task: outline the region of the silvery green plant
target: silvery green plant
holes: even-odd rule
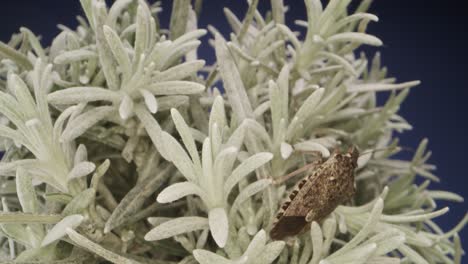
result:
[[[439,227],[433,219],[447,213],[449,208],[437,208],[437,200],[463,202],[463,197],[450,192],[429,189],[431,183],[439,181],[429,160],[428,141],[423,139],[410,161],[394,158],[403,149],[395,135],[413,128],[397,111],[417,81],[399,83],[388,75],[378,53],[371,59],[355,50],[363,45],[381,46],[382,40],[365,32],[369,23],[379,21],[375,15],[367,13],[372,0],[363,0],[356,10],[350,10],[350,0],[330,0],[326,6],[320,0],[304,0],[308,18],[295,23],[304,30],[297,32],[285,23],[287,7],[282,0],[271,0],[271,9],[264,15],[257,10],[259,0],[251,0],[244,16],[238,17],[228,9],[223,10],[232,29],[227,39],[213,26],[199,30],[197,20],[202,13],[202,1],[174,0],[169,28],[161,27],[158,15],[167,7],[140,0],[115,0],[110,7],[102,0],[80,0],[84,13],[76,30],[60,25],[61,32],[48,47],[43,47],[38,36],[24,27],[6,43],[0,42],[0,137],[3,156],[0,165],[0,263],[227,263],[246,264],[263,263],[320,264],[343,263],[460,263],[464,253],[458,233],[468,221],[467,215],[453,228]],[[267,236],[276,212],[300,175],[282,183],[281,176],[298,170],[306,173],[317,155],[327,158],[333,150],[355,145],[361,151],[356,172],[356,196],[348,203],[340,206],[322,222],[313,222],[300,234],[282,241],[273,241]],[[216,60],[211,66],[198,57],[197,49],[209,31]],[[376,102],[380,91],[390,94],[382,106]]]
[[[172,184],[159,193],[157,201],[161,203],[169,203],[189,195],[196,195],[200,198],[206,209],[209,218],[194,226],[192,217],[185,217],[187,223],[183,223],[181,217],[175,219],[153,229],[144,238],[148,240],[153,240],[166,238],[171,227],[177,227],[180,232],[180,227],[186,225],[192,227],[184,231],[191,231],[204,228],[209,224],[210,231],[217,245],[222,248],[227,243],[229,228],[229,222],[233,221],[233,217],[229,220],[228,214],[233,216],[240,205],[247,199],[268,186],[270,180],[264,179],[256,181],[247,186],[241,191],[236,199],[232,202],[232,206],[228,206],[228,197],[236,185],[256,169],[271,160],[273,155],[269,153],[260,153],[247,157],[234,168],[244,137],[244,125],[240,126],[230,135],[222,97],[218,96],[213,102],[209,122],[209,136],[203,135],[202,153],[200,158],[190,128],[181,115],[176,109],[172,109],[172,119],[189,154],[187,154],[181,145],[170,134],[163,132],[164,147],[168,156],[187,181]]]

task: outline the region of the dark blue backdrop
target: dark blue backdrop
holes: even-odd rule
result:
[[[381,48],[384,64],[388,66],[390,74],[397,77],[401,82],[417,79],[424,81],[422,85],[414,89],[401,109],[401,114],[414,126],[414,130],[399,136],[403,144],[415,148],[422,138],[426,137],[430,139],[430,149],[434,152],[431,162],[438,165],[437,173],[443,182],[430,186],[434,189],[443,189],[456,192],[464,197],[468,194],[466,189],[468,161],[465,160],[468,149],[466,117],[467,112],[462,105],[467,104],[468,74],[467,59],[468,42],[465,36],[467,25],[463,8],[459,8],[459,1],[455,0],[436,1],[418,0],[375,0],[371,12],[379,16],[381,22],[372,24],[369,31],[384,40],[385,46]],[[2,1],[0,12],[0,39],[5,42],[21,25],[44,37],[44,43],[48,43],[59,31],[56,26],[59,23],[72,27],[77,24],[75,18],[81,11],[78,0],[43,0],[39,1],[27,0]],[[214,24],[224,33],[228,32],[228,27],[222,11],[222,6],[227,6],[240,15],[246,10],[245,0],[205,0],[200,25]],[[445,230],[451,229],[466,213],[466,204],[448,204],[451,208],[451,212],[438,220]],[[303,2],[299,0],[284,0],[292,7],[287,19],[290,26],[294,19],[305,18],[305,10]],[[201,56],[212,62],[214,56],[213,51],[205,44],[200,51]],[[162,18],[163,25],[168,25],[168,8]],[[263,10],[268,6],[268,1],[262,0],[260,5]],[[163,0],[164,7],[170,7],[171,0]],[[468,234],[466,230],[461,233],[463,238]]]

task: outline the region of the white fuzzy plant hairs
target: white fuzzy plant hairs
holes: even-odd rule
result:
[[[227,40],[213,27],[198,30],[197,23],[202,0],[174,0],[169,29],[162,28],[157,18],[162,6],[139,0],[116,0],[108,7],[103,0],[81,0],[84,13],[76,30],[64,27],[49,47],[43,47],[35,34],[23,27],[8,43],[0,42],[0,138],[3,157],[0,163],[0,263],[57,263],[256,264],[332,264],[460,263],[463,252],[458,233],[468,221],[467,216],[455,227],[439,227],[432,219],[447,213],[448,208],[436,208],[437,200],[463,201],[462,197],[449,192],[429,190],[430,182],[440,180],[432,172],[436,167],[428,163],[427,140],[422,140],[411,161],[391,159],[401,148],[393,134],[412,128],[398,113],[399,106],[418,81],[396,83],[381,66],[379,54],[370,59],[354,52],[361,45],[381,46],[382,40],[366,33],[367,25],[379,18],[366,12],[372,0],[363,0],[357,10],[349,10],[350,0],[330,0],[325,7],[319,0],[306,0],[307,19],[296,23],[305,28],[305,35],[292,31],[285,23],[285,7],[282,0],[271,0],[271,10],[264,15],[257,11],[258,0],[250,0],[245,16],[237,17],[228,9],[224,10],[233,31]],[[217,61],[208,66],[197,54],[201,36],[209,35]],[[383,105],[377,105],[376,95],[384,90],[390,95]],[[299,192],[305,183],[316,192]],[[294,215],[292,208],[301,208],[301,215]],[[414,180],[421,177],[427,179],[420,185]]]

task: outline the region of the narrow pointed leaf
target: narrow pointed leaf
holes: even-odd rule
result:
[[[244,161],[232,172],[231,176],[229,176],[224,185],[224,191],[225,195],[228,195],[234,186],[241,180],[256,169],[260,167],[271,160],[274,156],[270,153],[265,153],[259,153],[250,157]]]
[[[158,74],[156,78],[158,82],[171,81],[182,80],[193,75],[197,74],[198,71],[205,65],[205,61],[201,60],[194,60],[196,61],[191,61],[180,64],[170,68],[169,69]]]
[[[133,112],[134,103],[131,97],[127,95],[124,95],[124,96],[119,107],[119,111],[120,117],[124,120],[128,119],[132,114]]]
[[[155,96],[147,90],[145,89],[140,89],[140,92],[143,97],[145,103],[149,111],[153,114],[155,114],[158,110],[158,102]]]
[[[229,231],[229,227],[228,218],[226,212],[224,208],[216,208],[210,210],[208,215],[209,225],[212,236],[214,239],[216,243],[220,248],[224,248],[226,244],[228,237]]]
[[[63,217],[59,215],[52,215],[38,214],[20,213],[0,212],[0,223],[21,223],[26,224],[31,223],[35,223],[54,224],[60,221]]]
[[[11,60],[27,70],[29,70],[33,68],[31,63],[26,56],[0,41],[0,58],[6,58]]]
[[[66,232],[70,239],[74,242],[79,246],[113,263],[126,264],[137,264],[140,262],[126,258],[106,249],[98,244],[92,241],[70,228],[66,228]]]
[[[115,62],[112,52],[107,42],[104,34],[104,30],[103,26],[105,25],[107,17],[107,13],[106,6],[105,2],[99,1],[92,1],[92,21],[94,25],[94,29],[96,38],[96,43],[99,50],[99,60],[106,80],[107,84],[111,90],[116,90],[120,87],[120,83],[117,72],[116,73]]]
[[[96,193],[94,189],[90,188],[82,192],[73,198],[73,200],[66,206],[62,212],[62,216],[66,216],[74,214],[79,214],[85,210],[95,198]]]
[[[234,113],[236,115],[239,122],[242,122],[244,119],[253,117],[253,110],[246,92],[242,79],[235,63],[228,49],[225,41],[220,34],[215,34],[215,41],[216,55],[219,65],[220,69],[220,73],[224,83],[224,88],[225,88]]]
[[[262,179],[251,184],[244,188],[236,198],[234,201],[230,211],[230,215],[234,214],[241,205],[244,202],[249,198],[254,195],[263,190],[271,184],[271,180],[263,179]]]
[[[201,92],[205,90],[205,87],[201,84],[193,82],[185,81],[167,81],[163,82],[160,82],[152,84],[145,88],[150,92],[155,95],[171,95],[196,94]]]
[[[36,194],[34,187],[32,183],[32,176],[25,171],[22,167],[17,168],[16,181],[16,187],[18,198],[24,213],[38,213],[38,202]]]
[[[47,98],[49,103],[56,104],[76,104],[85,102],[102,101],[106,101],[115,102],[120,100],[120,95],[110,90],[99,87],[74,87],[61,90],[48,94]]]
[[[181,183],[177,183],[173,184],[166,188],[158,195],[157,200],[160,203],[170,203],[177,200],[189,195],[197,195],[201,197],[205,197],[203,190],[200,189],[196,184],[189,182],[183,182]]]
[[[262,264],[269,264],[274,262],[274,260],[278,258],[285,246],[285,242],[283,241],[274,241],[274,242],[267,244],[262,252],[255,259],[255,263]]]
[[[322,157],[326,157],[325,158],[330,156],[330,152],[327,148],[320,144],[315,142],[309,141],[304,141],[306,142],[301,142],[294,145],[294,147],[297,151],[312,152],[320,152]]]
[[[220,264],[232,264],[232,261],[228,260],[223,257],[209,251],[200,249],[198,249],[193,251],[193,254],[196,260],[201,264],[211,264],[215,263]]]
[[[244,254],[248,257],[251,257],[256,255],[263,251],[266,245],[266,232],[262,229],[255,235],[249,245]]]
[[[158,226],[154,228],[144,236],[145,240],[149,241],[160,240],[182,234],[202,229],[208,228],[208,219],[201,217],[181,217],[165,222]]]
[[[86,176],[93,172],[94,171],[96,167],[94,163],[85,161],[86,162],[80,162],[79,164],[75,165],[73,169],[70,172],[67,177],[70,180]]]
[[[107,41],[107,43],[120,67],[120,69],[123,75],[123,80],[129,80],[131,76],[132,72],[132,68],[129,56],[128,55],[120,38],[114,30],[108,26],[104,24],[103,31],[104,35]]]
[[[176,139],[169,134],[163,131],[162,136],[164,147],[165,152],[166,150],[170,161],[172,161],[179,171],[185,176],[187,180],[191,181],[196,182],[196,178],[195,173],[193,168],[193,164],[191,160],[185,151],[182,147],[177,141]]]
[[[60,239],[65,236],[66,236],[66,228],[70,228],[74,229],[80,225],[84,218],[82,215],[71,215],[64,218],[51,229],[44,238],[41,244],[42,248]]]
[[[56,64],[63,65],[88,60],[97,58],[98,56],[96,52],[84,49],[80,49],[76,50],[66,51],[61,53],[57,56],[55,57],[54,62]]]
[[[184,144],[188,151],[195,166],[200,167],[201,167],[201,163],[197,148],[195,144],[195,142],[189,127],[185,121],[180,113],[175,109],[171,109],[171,115],[178,132],[181,137]]]
[[[99,107],[93,108],[92,109],[80,115],[71,121],[64,130],[61,136],[61,140],[65,142],[69,142],[84,134],[90,128],[108,116],[115,111],[115,108],[111,106],[103,106]]]
[[[147,177],[130,190],[120,202],[106,222],[104,229],[104,233],[108,233],[117,227],[125,223],[129,217],[133,214],[137,213],[142,207],[145,201],[159,188],[162,183],[166,178],[171,170],[173,170],[173,166],[167,166],[167,167],[158,172],[157,175]]]
[[[327,39],[328,44],[329,43],[342,42],[353,42],[365,44],[375,46],[379,46],[383,45],[382,41],[376,37],[368,34],[356,32],[346,32],[344,33],[340,33],[332,36]]]

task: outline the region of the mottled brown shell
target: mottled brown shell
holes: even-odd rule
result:
[[[344,154],[334,152],[330,158],[315,168],[312,174],[301,180],[291,192],[279,211],[270,233],[271,238],[277,240],[300,233],[307,224],[313,221],[320,221],[333,212],[338,205],[350,199],[355,194],[354,179],[354,171],[357,166],[357,159],[359,154],[356,148],[352,148],[348,153]]]

